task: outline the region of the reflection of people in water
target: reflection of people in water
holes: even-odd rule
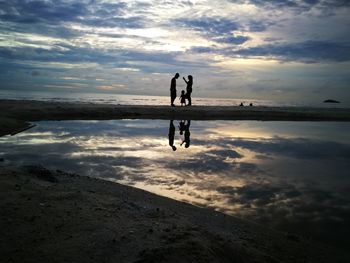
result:
[[[169,144],[172,148],[173,151],[176,151],[176,146],[174,146],[174,141],[175,131],[175,127],[173,123],[173,120],[170,120],[169,131],[168,138],[169,136]]]
[[[187,119],[187,123],[184,126],[184,140],[181,144],[180,146],[182,146],[183,143],[185,143],[185,148],[188,148],[190,145],[190,132],[189,127],[190,129],[190,122],[192,121],[188,120]]]
[[[183,135],[183,133],[185,129],[185,121],[183,120],[182,119],[179,123],[179,127],[178,125],[179,129],[179,134],[182,135]]]

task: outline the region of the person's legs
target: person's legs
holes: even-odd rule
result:
[[[188,100],[188,105],[191,105],[191,94],[188,94],[187,98]]]
[[[177,97],[172,94],[171,97],[171,106],[175,106],[174,103],[174,102],[176,98]]]

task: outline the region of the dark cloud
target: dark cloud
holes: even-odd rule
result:
[[[268,27],[274,24],[275,23],[270,22],[260,21],[254,20],[250,20],[247,26],[249,28],[245,29],[249,32],[261,32],[266,31]]]
[[[231,187],[227,186],[219,187],[216,190],[220,193],[226,194],[226,195],[230,196],[230,202],[233,203],[249,204],[248,207],[254,206],[253,204],[261,206],[262,205],[266,205],[274,202],[275,196],[282,192],[280,188],[270,185],[265,185],[253,183],[240,187]]]
[[[297,10],[298,11],[305,11],[309,10],[314,7],[321,9],[327,8],[348,7],[350,6],[350,2],[347,0],[304,0],[300,1],[286,0],[249,0],[248,2],[251,4],[258,6],[262,6],[270,8],[293,8]]]
[[[213,38],[213,40],[220,43],[224,43],[238,45],[242,44],[249,40],[251,38],[244,36],[226,36],[224,37],[217,37]]]
[[[347,236],[350,231],[344,231],[347,227],[350,221],[349,208],[347,201],[341,194],[325,190],[319,189],[314,185],[298,188],[294,185],[286,183],[279,184],[271,183],[250,183],[240,187],[225,186],[217,187],[216,191],[221,194],[225,195],[229,203],[235,205],[240,204],[242,208],[236,211],[236,215],[262,224],[267,224],[271,227],[286,231],[290,231],[304,235],[308,233],[322,241],[328,243],[342,247],[347,247],[349,242],[345,245],[339,236]]]
[[[277,59],[281,61],[299,61],[305,63],[314,63],[326,61],[333,62],[341,62],[350,61],[350,45],[348,44],[325,41],[304,41],[306,42],[292,43],[280,43],[264,45],[236,50],[232,50],[231,48],[207,47],[203,47],[199,46],[191,48],[191,52],[204,53],[217,53],[229,56],[242,58],[243,57],[247,58],[258,57],[265,57]]]
[[[14,69],[23,67],[22,63],[16,64],[16,61],[57,62],[70,63],[74,64],[91,62],[103,65],[106,67],[135,68],[145,72],[169,72],[169,67],[173,66],[175,69],[191,67],[200,67],[206,64],[206,62],[181,62],[176,59],[177,52],[144,52],[125,49],[115,49],[113,51],[108,51],[86,47],[81,47],[65,44],[51,44],[52,49],[50,50],[44,48],[24,47],[0,47],[0,58],[7,59]],[[169,66],[161,69],[156,65],[152,66],[144,63],[150,62],[163,63]],[[25,66],[25,69],[31,69],[30,65]],[[133,63],[141,60],[142,63]]]
[[[201,153],[195,155],[185,161],[186,162],[174,160],[171,162],[164,160],[163,165],[167,168],[185,172],[194,171],[197,173],[212,174],[222,174],[224,173],[228,176],[239,176],[243,175],[256,176],[263,173],[255,164],[251,163],[239,162],[231,161],[227,160],[227,157],[234,158],[234,159],[243,157],[237,153],[233,153],[228,150],[216,150],[214,151],[208,151]],[[231,154],[232,157],[228,156]]]
[[[26,0],[14,0],[12,1],[1,1],[0,6],[3,12],[0,16],[1,20],[11,22],[27,24],[42,24],[49,25],[60,24],[63,22],[76,22],[85,25],[108,27],[121,27],[136,28],[143,27],[145,23],[145,18],[140,16],[126,17],[124,10],[128,7],[124,2],[114,3],[99,3],[92,0],[89,4],[78,1],[67,2],[62,0],[48,0],[50,1],[36,0],[32,1]]]
[[[123,17],[119,17],[101,18],[103,17],[84,19],[83,21],[79,21],[83,24],[92,26],[103,27],[114,27],[137,28],[141,28],[145,27],[146,23],[145,18],[140,16],[136,16],[132,17],[126,17],[128,18]]]
[[[32,71],[31,74],[31,76],[35,77],[40,75],[40,72],[36,71]]]
[[[304,42],[296,43],[274,44],[264,45],[243,49],[236,51],[230,51],[227,49],[220,51],[228,55],[238,55],[241,57],[257,57],[262,56],[266,57],[275,58],[286,61],[301,61],[307,63],[313,63],[323,61],[334,61],[341,62],[350,60],[350,45],[332,42],[324,41],[308,41]]]
[[[49,23],[54,23],[66,21],[77,21],[79,17],[87,13],[88,11],[85,4],[78,2],[66,3],[60,0],[56,1],[48,1],[36,0],[32,1],[24,0],[13,0],[11,1],[1,1],[0,4],[2,11],[3,11],[0,17],[3,21],[8,21],[20,23],[38,23],[42,22]]]
[[[239,29],[239,24],[236,22],[225,18],[217,17],[201,17],[203,18],[193,19],[178,19],[175,21],[181,25],[182,25],[209,35],[215,36],[219,36],[223,34],[226,34]]]
[[[241,25],[238,23],[229,19],[221,17],[202,17],[200,18],[192,19],[184,18],[175,20],[175,23],[181,26],[189,28],[195,30],[208,37],[212,40],[221,43],[227,43],[237,45],[242,44],[250,39],[245,36],[233,36],[233,32],[241,28]]]
[[[317,159],[340,158],[350,158],[350,146],[334,142],[329,142],[306,139],[297,138],[293,139],[275,138],[270,140],[265,140],[253,141],[247,140],[237,139],[232,142],[233,146],[245,148],[259,153],[270,154],[281,156],[286,156],[295,158],[300,159]]]

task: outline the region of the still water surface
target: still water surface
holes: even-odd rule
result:
[[[268,122],[246,121],[192,121],[136,120],[114,120],[112,121],[81,121],[39,122],[35,128],[12,137],[8,136],[0,138],[0,157],[17,165],[40,164],[51,169],[58,169],[127,184],[159,194],[198,205],[210,207],[223,212],[258,222],[270,227],[299,233],[339,247],[349,247],[350,221],[350,123],[324,122]]]

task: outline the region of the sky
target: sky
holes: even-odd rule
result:
[[[151,95],[169,95],[170,78],[179,71],[178,90],[186,87],[182,77],[191,74],[194,78],[193,97],[205,97],[255,99],[295,102],[313,102],[334,99],[350,103],[350,1],[346,0],[237,0],[203,0],[157,1],[149,0],[127,1],[99,0],[0,0],[0,90],[60,92],[87,92]]]

